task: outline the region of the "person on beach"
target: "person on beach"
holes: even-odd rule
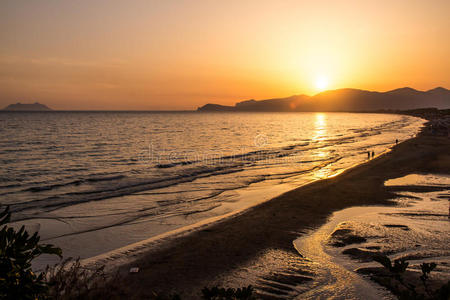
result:
[[[396,139],[396,146],[398,143],[398,139]]]
[[[373,158],[375,154],[373,150],[372,153],[372,158]]]
[[[370,151],[367,152],[368,158],[369,160],[370,158]]]

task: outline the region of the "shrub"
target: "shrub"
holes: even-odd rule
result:
[[[250,285],[246,287],[236,289],[230,288],[226,289],[224,288],[214,287],[210,289],[206,287],[202,290],[203,299],[208,300],[246,300],[255,299],[253,293],[253,287]]]
[[[39,244],[40,238],[37,232],[30,236],[23,225],[18,231],[6,224],[10,221],[11,214],[8,205],[0,214],[0,226],[3,226],[0,231],[0,299],[42,299],[46,297],[48,287],[43,274],[36,275],[32,271],[31,264],[34,259],[43,254],[48,254],[57,255],[62,258],[62,249],[46,244]]]
[[[425,293],[421,293],[417,291],[417,287],[411,280],[405,279],[404,275],[409,263],[402,259],[395,260],[393,265],[389,258],[385,255],[379,255],[374,257],[374,260],[384,266],[390,273],[393,279],[397,280],[403,287],[403,289],[397,289],[396,292],[400,299],[410,300],[413,299],[441,299],[445,300],[450,299],[450,281],[440,287],[436,290],[431,290],[428,283],[429,275],[436,267],[436,263],[423,263],[420,265],[422,273],[423,274],[419,277],[423,285]]]
[[[79,258],[75,260],[68,258],[59,264],[52,267],[47,266],[44,275],[49,288],[48,295],[51,299],[85,299],[89,298],[93,295],[102,294],[106,293],[105,285],[106,283],[106,275],[104,271],[104,266],[96,268],[89,268],[82,266]]]

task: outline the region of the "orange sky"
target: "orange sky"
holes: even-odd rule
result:
[[[407,86],[425,90],[439,86],[450,87],[450,1],[446,0],[317,1],[151,1],[93,0],[89,1],[37,0],[1,0],[0,8],[0,107],[17,102],[42,102],[55,109],[127,109],[132,110],[193,109],[208,102],[227,104],[250,98],[260,99],[318,92],[316,85],[317,78],[326,78],[328,89],[350,87],[382,91]]]

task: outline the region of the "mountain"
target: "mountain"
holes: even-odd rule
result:
[[[230,106],[226,106],[217,104],[207,104],[201,107],[205,111],[234,111],[234,108]],[[197,109],[200,110],[200,109],[201,108]]]
[[[20,103],[12,104],[8,105],[7,107],[2,110],[7,111],[51,111],[52,109],[43,104],[36,102],[37,103],[29,104],[24,104]]]
[[[388,110],[405,110],[435,107],[435,108],[444,109],[450,108],[450,90],[440,87],[427,91],[420,91],[407,87],[384,92],[378,92],[347,88],[327,91],[312,96],[302,95],[296,95],[284,98],[278,98],[263,100],[248,100],[236,103],[234,106],[226,106],[215,104],[206,104],[196,110],[201,112],[216,111],[275,111],[279,112],[288,111],[343,111],[350,112],[365,111]]]

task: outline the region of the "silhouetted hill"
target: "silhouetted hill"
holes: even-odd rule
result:
[[[52,109],[43,104],[37,103],[38,102],[31,104],[24,104],[20,103],[12,104],[9,105],[5,108],[2,110],[11,111],[51,111]]]
[[[297,95],[285,98],[279,98],[264,100],[248,100],[236,103],[234,106],[224,106],[216,104],[208,104],[197,109],[199,111],[356,111],[397,110],[407,110],[433,107],[441,109],[450,108],[450,91],[444,88],[440,87],[427,91],[420,91],[407,87],[385,92],[375,92],[349,88],[325,91],[313,96],[301,95]]]
[[[221,105],[217,104],[207,104],[201,107],[206,111],[232,111],[234,107]]]

